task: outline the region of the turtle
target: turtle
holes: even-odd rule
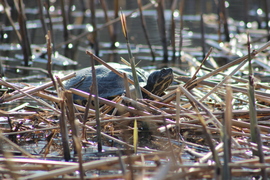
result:
[[[103,65],[96,65],[95,67],[96,73],[96,77],[98,85],[98,95],[103,98],[110,99],[118,95],[122,95],[125,91],[124,82],[123,78],[122,78],[112,71]],[[136,68],[139,83],[141,87],[143,87],[152,93],[158,96],[163,95],[168,86],[172,83],[173,79],[173,72],[171,68],[164,68],[160,70],[155,71],[150,74],[142,69],[140,68]],[[73,88],[88,92],[90,91],[90,87],[92,84],[92,67],[88,67],[77,71],[76,76],[68,80],[63,86],[67,89]],[[126,73],[129,79],[133,79],[132,74],[131,67],[123,64],[109,62],[111,63],[107,63],[118,71],[122,73]],[[72,99],[75,101],[81,101],[86,100],[85,98],[74,94]],[[150,98],[146,94],[142,92],[143,98]]]

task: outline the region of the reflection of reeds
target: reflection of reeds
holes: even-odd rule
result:
[[[157,9],[158,23],[159,32],[161,41],[161,43],[163,50],[163,62],[166,63],[168,62],[168,52],[167,45],[166,28],[166,23],[164,15],[164,0],[159,0],[161,1],[158,1],[156,9]]]
[[[175,27],[176,29],[175,23],[174,14],[177,4],[178,0],[173,0],[171,7],[171,26],[170,30],[171,28],[171,33],[170,33],[171,35],[170,40],[171,38],[172,53],[173,53],[172,57],[172,61],[175,62],[176,54],[175,55],[176,51],[176,47],[175,40],[176,40],[175,33]]]
[[[95,6],[95,0],[91,0],[88,2],[90,2],[91,18],[91,23],[93,27],[94,30],[97,29],[96,15]],[[93,47],[96,55],[99,56],[99,46],[98,35],[98,31],[93,31],[91,38]]]
[[[141,0],[137,0],[138,5],[139,9],[141,22],[142,26],[146,41],[150,50],[150,51],[152,58],[153,63],[155,60],[155,54],[151,45],[151,43],[149,39],[149,34],[147,30],[146,24],[143,14],[142,9],[142,5]]]
[[[20,28],[20,30],[18,31],[15,26],[15,24],[11,16],[10,7],[6,0],[2,0],[4,1],[1,1],[4,7],[5,13],[9,20],[9,21],[13,28],[17,36],[18,41],[21,46],[23,55],[24,57],[24,64],[25,66],[29,66],[30,64],[32,54],[30,44],[31,44],[30,41],[28,31],[26,25],[26,17],[24,9],[24,5],[22,0],[16,1],[14,1],[16,9],[18,13],[18,21]]]
[[[223,32],[225,36],[225,41],[228,42],[230,41],[229,30],[227,19],[227,14],[225,6],[225,0],[220,0],[219,3],[219,9],[218,7],[219,13],[218,11],[219,19],[219,31],[221,36],[221,25],[223,25],[223,31],[225,32]],[[222,42],[221,38],[220,41]]]
[[[179,36],[179,42],[178,61],[179,63],[181,60],[181,55],[183,43],[183,33],[184,23],[183,18],[184,12],[185,0],[181,0],[179,7],[180,21],[180,26],[179,31],[180,29]]]
[[[264,6],[265,18],[265,25],[266,23],[265,27],[267,32],[267,38],[268,42],[270,39],[270,35],[269,20],[269,2],[266,0],[263,1]]]
[[[113,24],[109,25],[108,24],[109,37],[110,35],[111,43],[111,47],[114,48],[115,48],[116,37],[115,37],[116,35],[115,30]],[[108,10],[107,6],[106,1],[102,0],[100,2],[102,6],[104,13],[104,15],[106,23],[107,23],[111,20],[110,19],[107,12]]]

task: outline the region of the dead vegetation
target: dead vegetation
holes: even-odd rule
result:
[[[66,90],[63,86],[64,81],[75,76],[75,72],[60,78],[54,75],[51,65],[50,53],[52,52],[50,30],[47,37],[48,66],[46,71],[49,77],[43,85],[33,85],[25,83],[14,83],[18,80],[0,78],[0,84],[6,91],[1,94],[0,101],[1,105],[0,114],[1,119],[0,148],[0,170],[2,179],[147,179],[223,179],[261,177],[265,179],[269,176],[270,150],[270,111],[269,80],[265,82],[259,79],[267,78],[270,71],[268,66],[270,42],[260,43],[258,49],[251,48],[249,40],[240,47],[246,54],[221,66],[215,66],[211,58],[211,52],[231,55],[233,51],[227,50],[233,46],[210,48],[203,61],[199,62],[187,52],[181,54],[181,59],[189,64],[189,75],[181,75],[183,71],[179,68],[174,69],[176,83],[171,85],[164,96],[158,97],[141,88],[152,99],[132,99],[124,95],[115,97],[112,101],[95,95],[96,90],[91,94],[74,89]],[[85,106],[74,103],[72,97],[73,93],[87,98],[88,102],[95,101],[93,106],[90,102]],[[85,52],[92,60],[107,66],[105,62],[89,51]],[[129,47],[129,41],[123,14],[115,21],[122,19],[123,30]],[[205,62],[212,63],[214,69],[205,66]],[[135,83],[120,74],[128,83]],[[106,24],[110,25],[112,21],[106,20]],[[133,60],[131,51],[128,56]],[[162,12],[161,6],[158,13]],[[31,71],[39,69],[28,69]]]

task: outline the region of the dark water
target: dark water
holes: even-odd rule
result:
[[[142,30],[140,17],[138,13],[134,13],[132,16],[127,18],[127,24],[131,48],[137,62],[143,60],[138,66],[144,66],[149,65],[160,66],[163,60],[163,53],[161,39],[158,26],[156,9],[153,7],[143,12],[150,41],[155,53],[156,59],[156,63],[152,64],[152,58]],[[206,0],[204,1],[192,0],[186,2],[184,8],[184,13],[183,48],[192,48],[201,47],[201,37],[200,14],[217,14],[219,9],[215,0]],[[99,45],[99,57],[106,61],[114,61],[119,62],[121,56],[128,60],[126,42],[122,32],[120,22],[114,23],[117,46],[115,49],[111,49],[111,41],[107,26],[97,32],[97,38]],[[2,19],[1,30],[1,47],[0,54],[3,64],[18,65],[24,64],[14,55],[22,55],[16,36],[6,16],[2,13],[0,19]],[[257,21],[263,27],[264,16],[256,14],[257,10],[263,6],[263,1],[255,1],[231,0],[226,2],[227,8],[226,10],[228,17],[238,21]],[[90,59],[85,53],[86,49],[94,51],[90,42],[91,36],[86,36],[80,40],[69,44],[68,52],[64,52],[64,45],[57,48],[58,54],[65,55],[79,64],[67,66],[65,65],[55,65],[53,69],[58,69],[75,68],[79,69],[90,65]],[[69,32],[69,37],[75,37],[79,34],[85,32],[91,25],[91,15],[88,1],[84,1],[84,7],[81,5],[80,1],[74,1],[71,7],[71,13],[67,13]],[[32,45],[36,45],[42,47],[46,47],[45,33],[41,27],[40,18],[37,1],[25,1],[25,10],[27,19],[29,38]],[[53,22],[53,36],[55,40],[54,46],[56,47],[64,41],[63,32],[63,21],[61,15],[60,1],[55,1],[51,6],[51,15]],[[172,1],[166,1],[165,6],[165,11],[167,44],[169,49],[169,66],[182,64],[180,62],[172,63],[171,36],[171,13],[170,9]],[[128,1],[119,1],[119,6],[121,7],[124,14],[128,14],[138,7],[137,2],[132,0]],[[96,19],[97,27],[101,27],[105,23],[104,14],[100,3],[96,0]],[[211,26],[205,24],[205,33],[208,39],[218,40],[217,25]],[[176,47],[179,47],[179,37],[180,17],[175,15],[176,27]],[[108,13],[111,20],[114,18],[113,5],[113,1],[107,0]],[[12,17],[16,23],[18,15],[11,1],[8,1],[11,7]],[[229,24],[230,33],[236,34],[240,27],[235,24]],[[201,51],[194,52],[192,50],[190,53],[199,59],[203,59]],[[46,61],[44,62],[37,62],[32,65],[46,69]],[[82,17],[83,8],[85,8],[85,18],[82,24],[76,24]],[[143,5],[147,4],[150,1],[143,0]],[[11,42],[12,48],[7,47]],[[69,4],[67,3],[65,7],[67,9]],[[17,22],[15,26],[19,28]],[[224,39],[223,35],[220,39]]]

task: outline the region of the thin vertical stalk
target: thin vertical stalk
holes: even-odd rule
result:
[[[69,38],[69,33],[67,28],[68,22],[66,10],[65,5],[65,1],[63,0],[59,1],[61,2],[61,13],[63,20],[63,35],[64,41],[67,41]],[[70,57],[69,54],[69,52],[68,45],[66,45],[64,50],[64,54],[66,57]]]
[[[176,90],[176,122],[177,134],[180,135],[180,128],[181,130],[180,125],[180,109],[181,111],[180,106],[180,90],[179,86]],[[180,138],[179,136],[178,141]]]
[[[74,151],[74,155],[77,155],[79,160],[79,166],[80,178],[83,179],[84,174],[84,170],[82,165],[82,161],[81,146],[79,135],[77,127],[78,126],[75,122],[75,114],[73,100],[73,96],[71,91],[65,91],[66,102],[67,108],[67,116],[71,127],[72,133],[73,145]]]
[[[149,35],[146,27],[146,23],[143,15],[142,9],[142,5],[141,0],[137,0],[138,5],[139,9],[141,22],[142,26],[146,41],[150,50],[152,58],[152,61],[155,62],[155,54],[151,45],[151,43],[149,39]]]
[[[24,10],[24,5],[22,0],[19,0],[18,3],[18,18],[20,29],[21,38],[22,38],[21,44],[24,57],[24,64],[25,66],[29,66],[30,65],[29,61],[31,60],[31,56],[32,56],[29,37],[26,25],[26,18]]]
[[[71,159],[69,145],[68,135],[68,131],[66,121],[65,115],[66,113],[66,107],[65,109],[66,104],[65,101],[61,101],[60,104],[61,112],[59,124],[60,126],[60,131],[62,139],[62,144],[64,153],[64,157],[65,161],[69,161]]]
[[[157,8],[158,20],[159,34],[160,32],[161,41],[163,49],[163,63],[167,63],[168,61],[168,52],[167,45],[166,28],[166,23],[164,15],[164,0],[159,0]]]
[[[220,15],[221,15],[220,19],[223,23],[224,33],[225,37],[225,41],[228,42],[230,41],[229,31],[227,19],[227,16],[225,4],[225,0],[220,0]]]
[[[111,48],[114,48],[115,46],[115,44],[114,33],[115,35],[114,31],[114,27],[111,23],[109,26],[108,24],[109,37],[110,35],[111,43]],[[107,23],[111,20],[110,19],[107,12],[108,10],[106,2],[104,0],[100,0],[101,5],[103,9],[106,23]]]
[[[134,58],[132,54],[129,41],[127,27],[125,15],[121,13],[121,21],[123,33],[126,40],[127,46],[129,57],[131,67],[132,71],[132,73],[135,89],[135,95],[136,93],[135,99],[137,98],[141,99],[143,98],[138,79],[136,71],[135,66]]]
[[[206,4],[205,0],[202,0],[201,3],[201,9],[200,22],[201,38],[202,54],[202,59],[206,58],[205,57],[206,52],[205,37],[205,32],[204,17],[203,17],[205,10],[205,2]]]
[[[86,124],[89,112],[89,110],[93,97],[92,99],[92,95],[93,89],[92,91],[92,86],[90,86],[89,89],[90,89],[90,93],[87,100],[87,104],[86,104],[84,113],[81,123],[82,121],[84,125]],[[83,125],[82,130],[82,139],[86,139],[84,140],[88,139],[86,137],[86,129]]]
[[[72,5],[74,4],[74,0],[69,0],[68,5],[67,16],[67,20],[70,24],[72,21]]]
[[[55,41],[53,33],[53,25],[52,20],[50,14],[49,7],[50,9],[50,0],[46,0],[46,2],[44,2],[44,4],[47,14],[47,16],[49,20],[49,29],[51,33],[51,42],[53,45]],[[53,48],[53,52],[55,52],[55,46],[51,47]]]
[[[224,158],[223,173],[223,179],[230,180],[231,178],[231,167],[230,169],[229,164],[231,161],[231,129],[232,123],[231,125],[232,119],[232,90],[230,86],[228,84],[226,87],[226,93],[225,100],[226,104],[225,115],[223,122],[223,139]]]
[[[202,59],[206,58],[205,57],[206,50],[205,45],[205,32],[204,21],[203,14],[202,12],[200,18],[201,32],[201,39],[202,53]]]
[[[120,18],[119,17],[119,0],[114,0],[114,19]],[[116,42],[117,38],[117,32],[119,25],[118,23],[114,23],[113,25],[114,29],[113,40],[111,41]]]
[[[270,34],[269,29],[270,31],[269,24],[269,15],[268,17],[269,13],[268,4],[268,0],[264,0],[264,6],[265,10],[264,8],[265,14],[265,21],[266,25],[267,37],[268,42],[270,39],[270,35],[269,32]]]
[[[75,116],[73,103],[72,92],[68,91],[67,89],[64,93],[66,101],[67,112],[66,110],[66,112],[68,119],[72,132],[73,144],[74,152],[75,156],[77,154],[77,150],[76,145],[74,138],[75,137],[77,136],[77,130],[75,126]]]
[[[91,58],[92,74],[92,80],[93,78],[92,82],[93,94],[95,95],[94,99],[95,107],[95,114],[97,129],[97,136],[98,148],[98,152],[102,152],[101,134],[101,129],[100,118],[99,105],[98,90],[98,86],[97,82],[96,77],[95,62],[93,57],[91,54]],[[89,101],[88,103],[90,103]]]
[[[244,6],[244,18],[245,26],[247,29],[247,24],[249,21],[249,2],[247,0],[243,0]]]
[[[257,120],[256,101],[255,96],[254,77],[253,70],[251,62],[252,59],[250,50],[250,46],[249,33],[248,35],[248,51],[249,71],[249,85],[248,89],[249,103],[249,109],[250,121],[251,141],[257,144],[258,150],[258,152],[254,154],[258,154],[260,163],[265,163],[263,150],[262,147],[262,142],[260,133],[260,129],[259,129]],[[267,178],[267,173],[265,168],[261,168],[261,173],[263,180],[266,180]]]
[[[202,126],[202,129],[205,136],[207,142],[208,142],[210,150],[211,150],[213,158],[216,164],[216,170],[215,172],[217,177],[218,177],[221,169],[221,163],[218,154],[212,141],[212,136],[208,128],[207,127],[205,120],[201,114],[200,113],[199,108],[198,110],[198,105],[200,105],[200,108],[202,108],[205,110],[207,110],[206,113],[209,114],[211,113],[208,109],[203,106],[203,105],[198,104],[198,101],[189,93],[187,89],[182,86],[179,86],[180,89],[185,95],[189,100],[193,107],[195,111],[196,113],[197,111],[197,116]],[[216,118],[215,123],[218,123],[218,127],[222,128],[222,125]],[[212,116],[213,118],[215,117],[213,116]]]
[[[11,9],[8,3],[7,4],[7,0],[2,0],[1,2],[4,8],[5,13],[9,21],[9,22],[11,25],[13,29],[13,30],[16,34],[17,39],[19,44],[22,44],[22,38],[20,32],[16,29],[15,24],[11,16],[11,14],[10,9]]]
[[[95,5],[95,0],[90,0],[90,4],[91,16],[91,23],[93,27],[94,31],[93,32],[93,37],[92,37],[95,53],[98,57],[99,55],[99,48],[98,37],[98,33],[95,29],[97,28],[96,23]]]
[[[43,8],[42,0],[38,0],[39,13],[39,17],[42,25],[42,30],[43,28],[44,36],[47,32],[47,27],[45,21],[44,15]]]
[[[47,53],[48,57],[47,68],[48,73],[53,83],[55,90],[57,90],[58,89],[54,78],[52,74],[52,62],[51,58],[52,52],[51,34],[49,30],[46,36],[47,46]]]
[[[172,61],[175,62],[176,51],[175,38],[175,26],[174,11],[175,11],[178,0],[173,0],[171,7],[171,37],[170,35],[172,50],[173,54],[172,57]]]
[[[185,0],[181,0],[181,2],[179,6],[181,7],[179,7],[180,19],[180,25],[179,40],[179,49],[178,54],[179,54],[178,58],[178,62],[182,61],[181,60],[181,55],[183,43],[183,29],[184,25],[183,16],[184,13],[183,12],[184,10]]]

